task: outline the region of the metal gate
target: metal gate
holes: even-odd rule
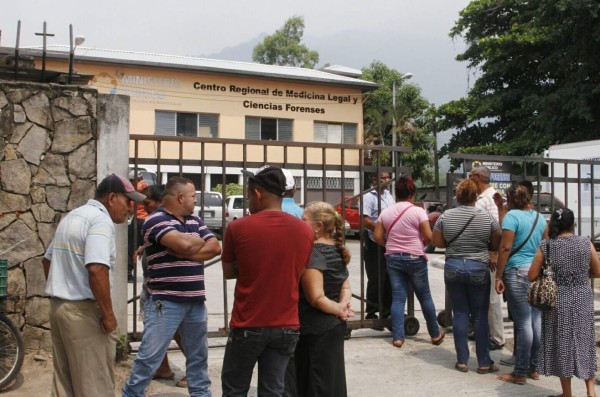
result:
[[[317,199],[341,206],[341,213],[345,214],[346,201],[341,198],[349,196],[361,197],[370,174],[378,174],[384,170],[395,176],[410,173],[410,169],[401,166],[402,153],[410,152],[408,148],[400,147],[267,141],[252,141],[248,140],[130,135],[130,166],[136,171],[144,170],[156,173],[158,184],[165,184],[168,175],[195,175],[194,180],[200,181],[197,190],[211,190],[211,175],[218,175],[214,179],[227,181],[238,176],[240,185],[245,183],[240,173],[241,169],[255,169],[265,164],[277,165],[288,169],[294,173],[302,204]],[[220,257],[206,263],[205,281],[207,294],[209,336],[226,336],[229,331],[229,314],[232,307],[234,282],[228,283],[220,273]],[[390,326],[390,320],[368,320],[364,319],[366,282],[362,245],[363,236],[360,232],[358,239],[347,240],[347,245],[352,245],[355,252],[351,262],[351,273],[361,273],[352,287],[354,299],[353,307],[359,310],[360,319],[348,322],[348,328],[353,329],[378,326]],[[141,266],[134,266],[134,283],[129,285],[129,321],[128,332],[132,340],[138,340],[141,335],[142,322],[139,318],[139,295],[141,288]],[[392,152],[396,152],[397,165],[384,165]],[[221,221],[222,231],[228,226],[224,215]],[[200,216],[203,217],[204,202],[197,202],[201,209]],[[227,213],[223,196],[223,214]],[[362,213],[362,202],[358,210]]]

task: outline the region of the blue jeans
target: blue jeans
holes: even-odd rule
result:
[[[405,338],[404,323],[404,315],[405,305],[408,293],[409,282],[412,286],[415,294],[419,301],[426,321],[429,334],[432,338],[438,337],[440,332],[436,317],[435,308],[431,295],[428,278],[428,270],[426,260],[422,257],[401,253],[387,255],[387,262],[388,272],[392,288],[392,301],[391,312],[392,316],[393,340],[402,340]]]
[[[144,304],[144,331],[138,353],[133,365],[129,379],[123,387],[122,392],[123,397],[140,397],[145,396],[144,391],[151,381],[156,370],[160,364],[176,331],[179,331],[186,358],[186,372],[189,394],[194,397],[211,396],[209,376],[208,372],[207,311],[204,302],[193,302],[179,303],[162,300],[158,300],[154,297],[150,297]]]
[[[477,360],[479,367],[488,367],[494,362],[490,359],[488,312],[489,308],[491,281],[490,271],[488,265],[478,261],[456,257],[447,257],[444,270],[444,278],[447,291],[452,304],[453,314],[453,327],[455,348],[457,355],[457,361],[462,364],[467,364],[469,359],[468,333],[469,317],[473,320],[475,335]]]
[[[293,354],[300,335],[299,330],[276,328],[232,328],[230,332],[226,347],[221,374],[223,397],[247,396],[255,364],[258,362],[258,396],[264,397],[271,396],[282,396],[284,389],[284,377],[289,359]]]
[[[527,293],[530,283],[526,277],[530,266],[521,266],[521,267],[505,270],[504,275],[504,282],[506,291],[507,303],[514,322],[516,345],[516,359],[514,372],[516,376],[526,376],[528,370],[537,371],[538,359],[541,340],[541,312],[537,309],[531,307],[527,302]]]

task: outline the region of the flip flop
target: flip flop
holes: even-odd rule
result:
[[[481,367],[477,369],[477,373],[480,374],[487,374],[494,373],[499,371],[499,368],[493,364],[488,367]]]
[[[456,361],[455,368],[457,371],[465,373],[468,372],[468,368],[467,364],[464,364],[457,362]]]
[[[432,344],[437,346],[441,345],[445,337],[445,332],[442,330],[440,330],[440,333],[437,339],[436,340],[432,339],[431,342]]]
[[[526,383],[526,377],[515,376],[514,373],[506,373],[497,377],[497,379],[506,382],[521,385],[525,385]]]
[[[185,388],[189,387],[188,386],[187,382],[187,378],[185,375],[184,377],[177,381],[175,384],[176,387]]]

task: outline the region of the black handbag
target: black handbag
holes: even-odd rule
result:
[[[537,279],[530,284],[528,291],[528,303],[533,307],[543,310],[549,310],[555,307],[558,294],[558,286],[555,281],[553,276],[552,265],[550,257],[550,251],[549,238],[546,242],[546,255],[539,275]]]

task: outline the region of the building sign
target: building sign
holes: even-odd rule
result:
[[[506,192],[511,185],[511,162],[485,161],[474,160],[469,164],[468,162],[466,172],[470,172],[474,168],[484,166],[490,170],[490,185],[503,195],[506,195]]]
[[[242,107],[249,109],[270,110],[303,113],[326,114],[326,109],[317,105],[313,106],[299,105],[291,103],[282,103],[277,100],[281,98],[302,99],[307,99],[313,101],[319,101],[332,102],[338,104],[348,104],[355,105],[359,103],[360,95],[343,95],[328,93],[318,93],[313,91],[272,88],[259,88],[247,86],[241,87],[234,84],[224,85],[213,84],[196,81],[192,84],[195,90],[202,91],[237,94],[243,96],[251,95],[264,97],[264,100],[242,100]]]

